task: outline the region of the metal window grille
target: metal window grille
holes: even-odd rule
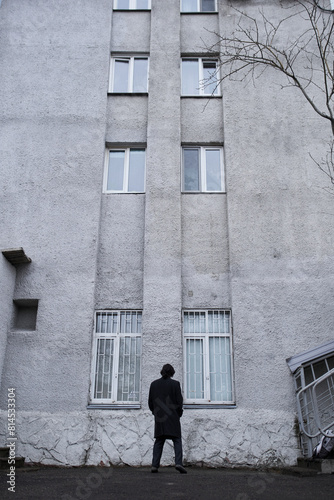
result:
[[[216,311],[185,311],[183,319],[183,330],[185,346],[185,393],[187,402],[200,402],[233,404],[233,395],[232,337],[231,332],[231,316],[229,311],[224,310]]]
[[[334,357],[332,356],[321,360],[317,360],[302,367],[295,373],[295,384],[297,392],[297,403],[299,424],[301,432],[301,443],[303,455],[307,457],[312,456],[313,449],[322,434],[323,434],[329,429],[333,429],[334,425]]]
[[[139,402],[140,387],[142,314],[140,311],[102,311],[96,313],[95,328],[95,348],[94,381],[93,400],[112,402]]]

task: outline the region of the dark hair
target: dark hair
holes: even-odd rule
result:
[[[175,371],[172,365],[168,364],[165,364],[162,368],[161,372],[160,372],[163,378],[168,378],[173,377],[173,376],[175,373]]]

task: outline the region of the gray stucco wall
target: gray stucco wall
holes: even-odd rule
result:
[[[240,404],[250,408],[257,393],[257,405],[265,407],[288,409],[293,401],[292,382],[285,361],[290,353],[310,348],[332,338],[333,316],[330,299],[333,293],[333,231],[331,211],[332,196],[323,189],[328,183],[308,154],[319,160],[325,156],[330,135],[326,121],[317,116],[299,92],[291,88],[280,89],[287,82],[277,73],[268,71],[261,79],[247,85],[226,81],[224,89],[225,149],[226,153],[232,300],[234,327],[236,385]],[[273,12],[273,20],[280,14],[266,6],[266,11]],[[248,6],[251,15],[257,12],[256,6]],[[220,20],[226,26],[227,21],[222,11]],[[266,391],[260,381],[265,381]]]
[[[153,440],[153,422],[146,401],[150,381],[158,377],[162,362],[172,362],[176,370],[175,378],[183,383],[182,308],[232,308],[236,407],[228,409],[186,409],[182,418],[185,462],[217,466],[243,464],[293,464],[300,452],[295,431],[295,401],[292,378],[284,359],[333,338],[333,250],[332,197],[322,189],[326,181],[308,156],[322,157],[327,139],[327,125],[314,115],[298,93],[290,89],[281,90],[279,77],[268,72],[254,85],[225,81],[222,99],[180,99],[180,55],[203,53],[203,45],[213,43],[212,30],[228,30],[237,17],[226,1],[219,1],[219,15],[179,15],[179,0],[152,2],[152,12],[113,12],[110,0],[52,1],[4,0],[0,9],[0,40],[2,85],[0,143],[4,184],[0,222],[0,248],[23,246],[33,263],[18,270],[14,291],[12,270],[5,261],[0,318],[6,332],[12,299],[39,299],[36,332],[9,330],[1,389],[1,417],[5,417],[7,387],[17,387],[17,414],[18,452],[30,461],[74,465],[103,463],[149,465]],[[91,349],[94,313],[95,309],[143,309],[143,342],[141,410],[88,410],[91,369]],[[227,193],[194,195],[181,194],[181,149],[182,144],[224,144]],[[146,194],[102,194],[106,146],[140,143],[146,145]],[[150,53],[149,96],[108,96],[110,53]],[[242,2],[242,8],[253,14],[262,4],[274,20],[282,13],[279,2]],[[163,464],[173,463],[172,447],[167,446]],[[5,418],[1,418],[0,437],[6,439]]]
[[[32,260],[31,264],[18,272],[14,295],[16,299],[39,298],[37,327],[35,332],[9,331],[7,353],[2,384],[2,403],[9,385],[17,388],[17,409],[36,411],[66,411],[87,405],[90,371],[91,334],[93,317],[98,234],[99,226],[107,99],[106,84],[108,79],[111,7],[108,1],[98,2],[93,9],[90,1],[73,3],[53,1],[49,2],[7,1],[2,3],[0,21],[2,90],[1,135],[3,192],[1,216],[1,249],[23,246]],[[96,78],[97,74],[103,74],[105,78]]]

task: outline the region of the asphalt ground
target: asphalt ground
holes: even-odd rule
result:
[[[319,474],[311,476],[304,476],[274,472],[263,472],[251,470],[229,469],[213,469],[193,467],[187,467],[188,474],[181,474],[172,467],[160,467],[158,474],[152,474],[148,467],[68,467],[50,467],[21,468],[15,470],[15,491],[9,491],[10,484],[7,470],[0,470],[0,498],[20,500],[128,500],[179,500],[219,500],[329,500],[334,499],[334,474]]]

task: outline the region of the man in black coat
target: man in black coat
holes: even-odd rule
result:
[[[183,412],[183,399],[179,382],[172,380],[175,370],[170,364],[165,364],[160,372],[162,377],[152,382],[150,387],[148,404],[155,418],[155,431],[154,433],[155,441],[153,449],[153,456],[151,472],[158,472],[158,470],[165,440],[169,439],[173,440],[175,455],[175,468],[181,473],[187,473],[182,463],[182,446],[180,418]]]

